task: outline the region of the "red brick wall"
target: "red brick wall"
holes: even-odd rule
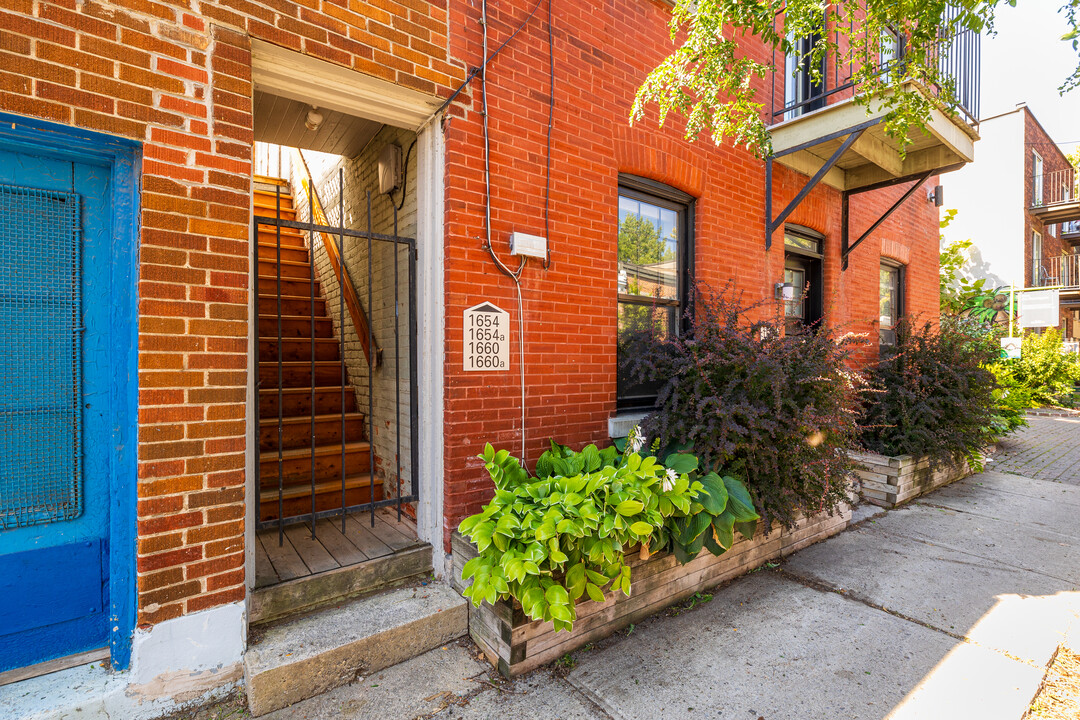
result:
[[[607,419],[615,413],[617,174],[624,171],[667,183],[695,196],[696,278],[717,287],[730,282],[750,300],[771,297],[773,284],[782,279],[783,245],[779,233],[771,252],[764,251],[764,164],[745,151],[709,141],[686,142],[677,118],[659,133],[653,121],[628,128],[627,118],[635,90],[650,69],[672,48],[667,31],[668,4],[643,0],[613,0],[607,3],[558,3],[555,8],[556,107],[552,154],[550,269],[531,260],[521,277],[525,319],[527,460],[530,467],[551,436],[572,445],[607,441]],[[517,315],[513,282],[498,272],[481,246],[485,231],[481,117],[478,90],[468,105],[447,122],[446,279],[445,513],[447,533],[491,495],[491,483],[475,456],[487,441],[518,454],[521,444],[518,324],[513,325],[510,370],[501,374],[462,372],[462,310],[487,299]],[[493,244],[507,263],[510,231],[543,234],[544,154],[548,93],[547,34],[543,22],[532,22],[488,68],[489,84]],[[832,326],[877,335],[878,275],[882,241],[889,241],[890,255],[907,262],[908,312],[937,317],[938,230],[936,210],[921,190],[853,254],[848,271],[840,273],[840,195],[824,185],[813,192],[789,220],[825,233],[825,305]],[[472,4],[454,3],[451,10],[453,54],[473,67],[482,61],[479,9]],[[902,187],[852,198],[852,231],[855,238],[906,189]],[[526,15],[532,4],[521,0],[490,9],[490,47],[497,47]],[[774,213],[798,192],[807,179],[778,167]]]
[[[1033,231],[1042,234],[1042,265],[1050,271],[1049,258],[1070,252],[1069,246],[1060,239],[1061,231],[1060,226],[1055,228],[1056,236],[1051,236],[1046,225],[1038,218],[1026,210],[1031,207],[1034,194],[1034,163],[1033,150],[1038,152],[1043,159],[1043,189],[1045,201],[1050,203],[1052,174],[1069,169],[1071,165],[1065,155],[1037,120],[1028,108],[1024,108],[1024,186],[1025,228],[1024,247],[1025,287],[1032,287],[1033,269]]]
[[[446,3],[411,0],[280,0],[189,3],[185,0],[8,0],[0,14],[0,109],[143,141],[140,268],[138,528],[139,624],[148,624],[243,598],[248,298],[252,101],[250,37],[258,38],[429,93],[447,95],[465,74],[448,60]]]

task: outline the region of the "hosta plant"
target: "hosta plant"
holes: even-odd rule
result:
[[[716,476],[696,480],[697,459],[690,454],[672,453],[663,464],[653,456],[588,446],[579,453],[555,443],[537,462],[537,477],[532,477],[506,450],[495,451],[489,443],[480,456],[496,487],[495,496],[480,513],[465,519],[458,529],[476,545],[479,554],[463,567],[462,578],[473,581],[464,594],[476,605],[514,598],[531,619],[552,622],[556,630],[571,630],[576,617],[575,602],[584,595],[603,602],[605,589],[631,594],[631,571],[623,555],[638,546],[645,555],[666,546],[676,533],[692,546],[705,531],[705,527],[691,540],[692,529],[679,529],[679,522],[705,514],[712,520],[705,504],[722,515],[727,506],[727,495],[721,504],[718,497],[728,487]]]

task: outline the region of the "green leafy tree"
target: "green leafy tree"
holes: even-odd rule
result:
[[[675,253],[661,236],[659,227],[649,220],[635,215],[628,215],[621,222],[619,226],[618,249],[618,258],[620,262],[638,265],[644,265],[675,260]]]
[[[818,0],[675,0],[670,27],[672,39],[679,47],[649,74],[636,96],[631,115],[632,122],[642,118],[647,107],[656,105],[661,125],[672,112],[686,117],[686,136],[692,140],[705,131],[719,144],[728,139],[765,157],[772,147],[754,84],[773,73],[770,62],[743,52],[739,47],[748,36],[760,40],[769,51],[796,52],[795,38],[814,38],[808,62],[813,80],[819,79],[824,57],[853,68],[856,102],[865,105],[877,100],[886,110],[885,131],[904,146],[913,142],[912,131],[926,126],[934,103],[916,87],[938,87],[947,106],[955,102],[955,88],[939,60],[957,31],[993,32],[995,15],[1003,0],[967,0],[951,3],[944,0],[842,0],[825,4]],[[897,31],[904,39],[904,60],[883,73],[879,63],[883,35]],[[1080,51],[1080,0],[1069,0],[1062,9],[1072,30],[1064,38]],[[1080,85],[1080,66],[1061,87],[1062,92]]]

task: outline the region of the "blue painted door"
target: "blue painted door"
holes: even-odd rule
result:
[[[118,314],[112,309],[110,166],[81,163],[0,146],[0,671],[109,645],[109,566],[110,479],[115,455],[109,423],[110,325]]]

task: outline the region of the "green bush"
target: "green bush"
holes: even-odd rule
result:
[[[727,291],[717,292],[698,286],[688,333],[636,343],[643,350],[629,359],[625,372],[636,382],[662,382],[655,410],[642,423],[643,433],[667,446],[682,444],[692,448],[706,470],[742,479],[753,495],[756,508],[770,528],[774,519],[790,529],[802,514],[833,513],[847,497],[852,464],[844,450],[854,445],[857,435],[853,379],[845,364],[853,338],[838,340],[823,328],[785,333],[783,319],[753,322],[748,318],[760,309],[742,304]]]
[[[462,577],[473,582],[464,594],[476,605],[514,598],[531,619],[552,622],[556,630],[571,630],[576,617],[575,602],[585,594],[595,601],[603,601],[605,587],[631,594],[631,571],[623,555],[637,545],[647,554],[673,546],[684,563],[704,546],[719,555],[733,544],[733,528],[752,537],[757,518],[745,487],[735,479],[699,473],[697,457],[682,453],[669,453],[662,464],[653,456],[641,457],[633,446],[620,454],[613,447],[600,450],[591,444],[578,453],[554,442],[538,461],[535,479],[506,450],[495,451],[489,443],[480,457],[496,486],[495,496],[479,513],[463,520],[458,530],[475,544],[479,554],[464,565]]]
[[[963,459],[979,460],[981,451],[994,435],[993,419],[997,408],[995,377],[986,367],[997,353],[992,337],[972,333],[965,323],[942,318],[940,327],[903,320],[897,328],[897,343],[890,353],[885,353],[866,374],[867,388],[862,397],[861,440],[866,449],[886,455],[929,456],[934,464]]]
[[[1033,407],[1044,405],[1055,405],[1068,400],[1073,390],[1074,383],[1080,380],[1080,364],[1076,355],[1062,353],[1062,340],[1060,332],[1054,328],[1049,328],[1041,334],[1025,333],[1023,337],[1021,358],[1000,361],[1010,367],[1010,372],[1016,383],[1029,391]]]
[[[993,439],[999,439],[1021,427],[1027,427],[1026,410],[1034,405],[1031,389],[1017,379],[1014,370],[1013,361],[1001,360],[988,365],[989,371],[994,375],[997,387],[993,390],[995,404],[991,422]]]

